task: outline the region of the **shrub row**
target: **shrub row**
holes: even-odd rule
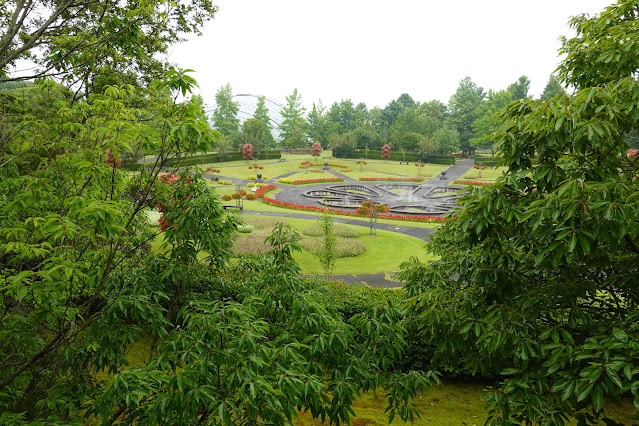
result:
[[[475,165],[494,167],[499,166],[500,162],[500,159],[495,157],[474,157]]]
[[[407,152],[405,155],[396,151],[391,151],[391,161],[403,161],[414,162],[421,159],[424,162],[433,164],[452,165],[456,164],[456,158],[452,155],[441,155],[437,154],[420,156],[414,152]],[[363,151],[356,151],[358,150],[348,153],[342,154],[341,158],[360,159],[365,157]],[[368,159],[375,159],[380,158],[380,153],[375,151],[370,150],[368,154]]]
[[[167,166],[172,166],[177,163],[186,166],[201,164],[222,162],[243,160],[243,156],[242,152],[230,152],[222,155],[216,154],[203,154],[167,160],[165,164]],[[270,159],[277,159],[281,158],[281,153],[278,151],[261,151],[258,156],[254,157],[254,160],[259,159],[265,160]]]

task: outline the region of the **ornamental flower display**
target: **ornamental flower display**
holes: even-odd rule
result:
[[[283,208],[300,211],[322,213],[325,211],[332,214],[355,217],[360,215],[355,211],[304,205],[299,203],[292,203],[281,201],[265,196],[266,193],[276,188],[274,184],[257,190],[255,195],[267,204]],[[376,215],[380,219],[429,223],[439,223],[451,220],[449,217],[412,215],[403,215],[380,212]],[[379,204],[379,209],[385,211],[389,211],[388,206]]]
[[[319,157],[322,150],[322,149],[321,145],[317,142],[314,142],[311,147],[311,155],[315,157]]]
[[[263,198],[263,195],[272,190],[276,189],[276,186],[271,184],[260,188],[255,192],[256,197],[259,198]]]
[[[356,216],[368,217],[370,214],[370,207],[371,201],[364,201],[360,206],[355,212]],[[379,203],[375,205],[374,210],[379,218],[379,213],[389,213],[391,208],[387,205]]]
[[[493,184],[493,182],[480,181],[460,180],[456,180],[452,182],[453,184],[468,185],[488,186]]]
[[[381,147],[381,158],[385,159],[386,161],[391,158],[391,147],[387,144],[386,144]]]
[[[252,160],[253,158],[253,146],[250,144],[244,144],[243,147],[242,151],[242,155],[243,159],[248,160]]]
[[[359,180],[364,182],[369,181],[385,181],[408,182],[422,182],[425,180],[422,178],[411,178],[405,177],[407,178],[399,177],[360,177]]]
[[[484,165],[485,166],[474,165],[473,168],[478,170],[479,172],[477,176],[477,178],[481,178],[482,176],[482,171],[487,169],[488,167]]]

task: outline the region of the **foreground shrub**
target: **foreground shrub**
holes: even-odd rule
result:
[[[379,308],[389,304],[393,306],[400,306],[405,297],[405,293],[403,289],[388,289],[345,283],[341,281],[326,282],[326,291],[334,301],[334,306],[345,318],[349,318],[356,314],[360,314],[374,308]]]

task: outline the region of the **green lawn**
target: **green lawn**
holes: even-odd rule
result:
[[[215,168],[220,170],[219,176],[243,179],[247,179],[249,175],[260,173],[270,178],[274,178],[287,173],[304,170],[299,167],[301,162],[306,161],[316,162],[333,161],[329,160],[315,159],[309,155],[297,155],[283,154],[281,157],[287,161],[269,160],[250,160],[247,165],[246,160],[217,163],[210,163],[199,166],[203,169],[210,167]],[[265,168],[258,170],[247,168],[256,164]],[[307,175],[314,175],[317,173],[308,172]]]
[[[359,239],[366,243],[366,252],[356,257],[343,258],[335,260],[334,274],[362,274],[389,273],[398,271],[401,263],[414,256],[423,261],[429,260],[426,255],[425,242],[416,238],[389,231],[377,231],[377,236],[370,236],[367,228],[359,227],[352,227],[360,233]],[[322,274],[324,271],[317,257],[309,252],[294,253],[294,258],[300,266],[304,274]],[[299,231],[308,224],[308,220],[298,219],[285,219],[291,226]]]
[[[428,260],[425,249],[425,242],[416,238],[389,231],[377,231],[378,236],[369,236],[367,228],[357,226],[341,225],[351,228],[361,235],[357,238],[366,244],[366,250],[364,254],[354,257],[336,259],[333,274],[358,274],[391,273],[399,270],[399,265],[413,255],[422,261]],[[301,268],[303,274],[322,274],[323,270],[317,257],[306,250],[294,254],[294,258]],[[313,221],[318,221],[318,215],[311,216],[307,219],[282,219],[301,234],[301,231]],[[152,249],[157,252],[163,240],[163,234],[159,234],[152,243]],[[251,217],[247,215],[246,219],[250,221]]]
[[[343,173],[350,177],[357,179],[361,177],[416,177],[431,178],[437,176],[442,170],[446,170],[449,166],[444,165],[428,164],[418,170],[418,167],[414,166],[414,162],[411,162],[407,165],[403,164],[399,164],[400,160],[392,160],[385,162],[382,160],[363,160],[367,162],[364,166],[355,163],[360,160],[348,159],[339,159],[338,162],[348,165],[352,171]],[[360,173],[360,167],[362,170]]]
[[[249,175],[261,173],[271,179],[292,172],[298,172],[293,179],[307,179],[315,176],[320,177],[328,175],[330,173],[315,173],[299,167],[302,161],[338,163],[347,165],[352,171],[345,173],[343,168],[332,167],[337,171],[355,179],[362,177],[376,177],[399,176],[431,178],[436,176],[450,166],[443,165],[427,164],[419,170],[422,175],[418,175],[418,169],[412,161],[407,165],[398,164],[400,160],[393,160],[386,162],[382,160],[364,160],[368,163],[362,167],[362,172],[355,159],[323,159],[322,157],[315,159],[307,155],[296,155],[284,154],[283,158],[287,161],[280,162],[276,160],[252,160],[247,164],[246,160],[218,163],[212,163],[201,165],[202,170],[208,167],[216,168],[220,170],[219,176],[232,178],[247,179]],[[263,166],[262,170],[249,169],[247,167],[255,164]]]
[[[460,180],[465,180],[488,181],[494,181],[504,173],[507,169],[507,167],[498,167],[496,168],[488,168],[481,171],[482,178],[478,177],[480,170],[472,168],[461,177]]]

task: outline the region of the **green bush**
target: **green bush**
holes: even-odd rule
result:
[[[383,306],[389,303],[397,307],[405,299],[405,292],[401,289],[389,289],[350,284],[340,281],[338,282],[326,282],[326,289],[327,295],[334,300],[334,307],[346,318],[365,312],[371,308]]]
[[[240,224],[239,226],[238,224],[237,231],[240,233],[251,233],[253,230],[253,226],[252,226],[249,224]]]
[[[493,157],[475,157],[475,165],[493,167],[499,166],[501,161],[499,158]]]

